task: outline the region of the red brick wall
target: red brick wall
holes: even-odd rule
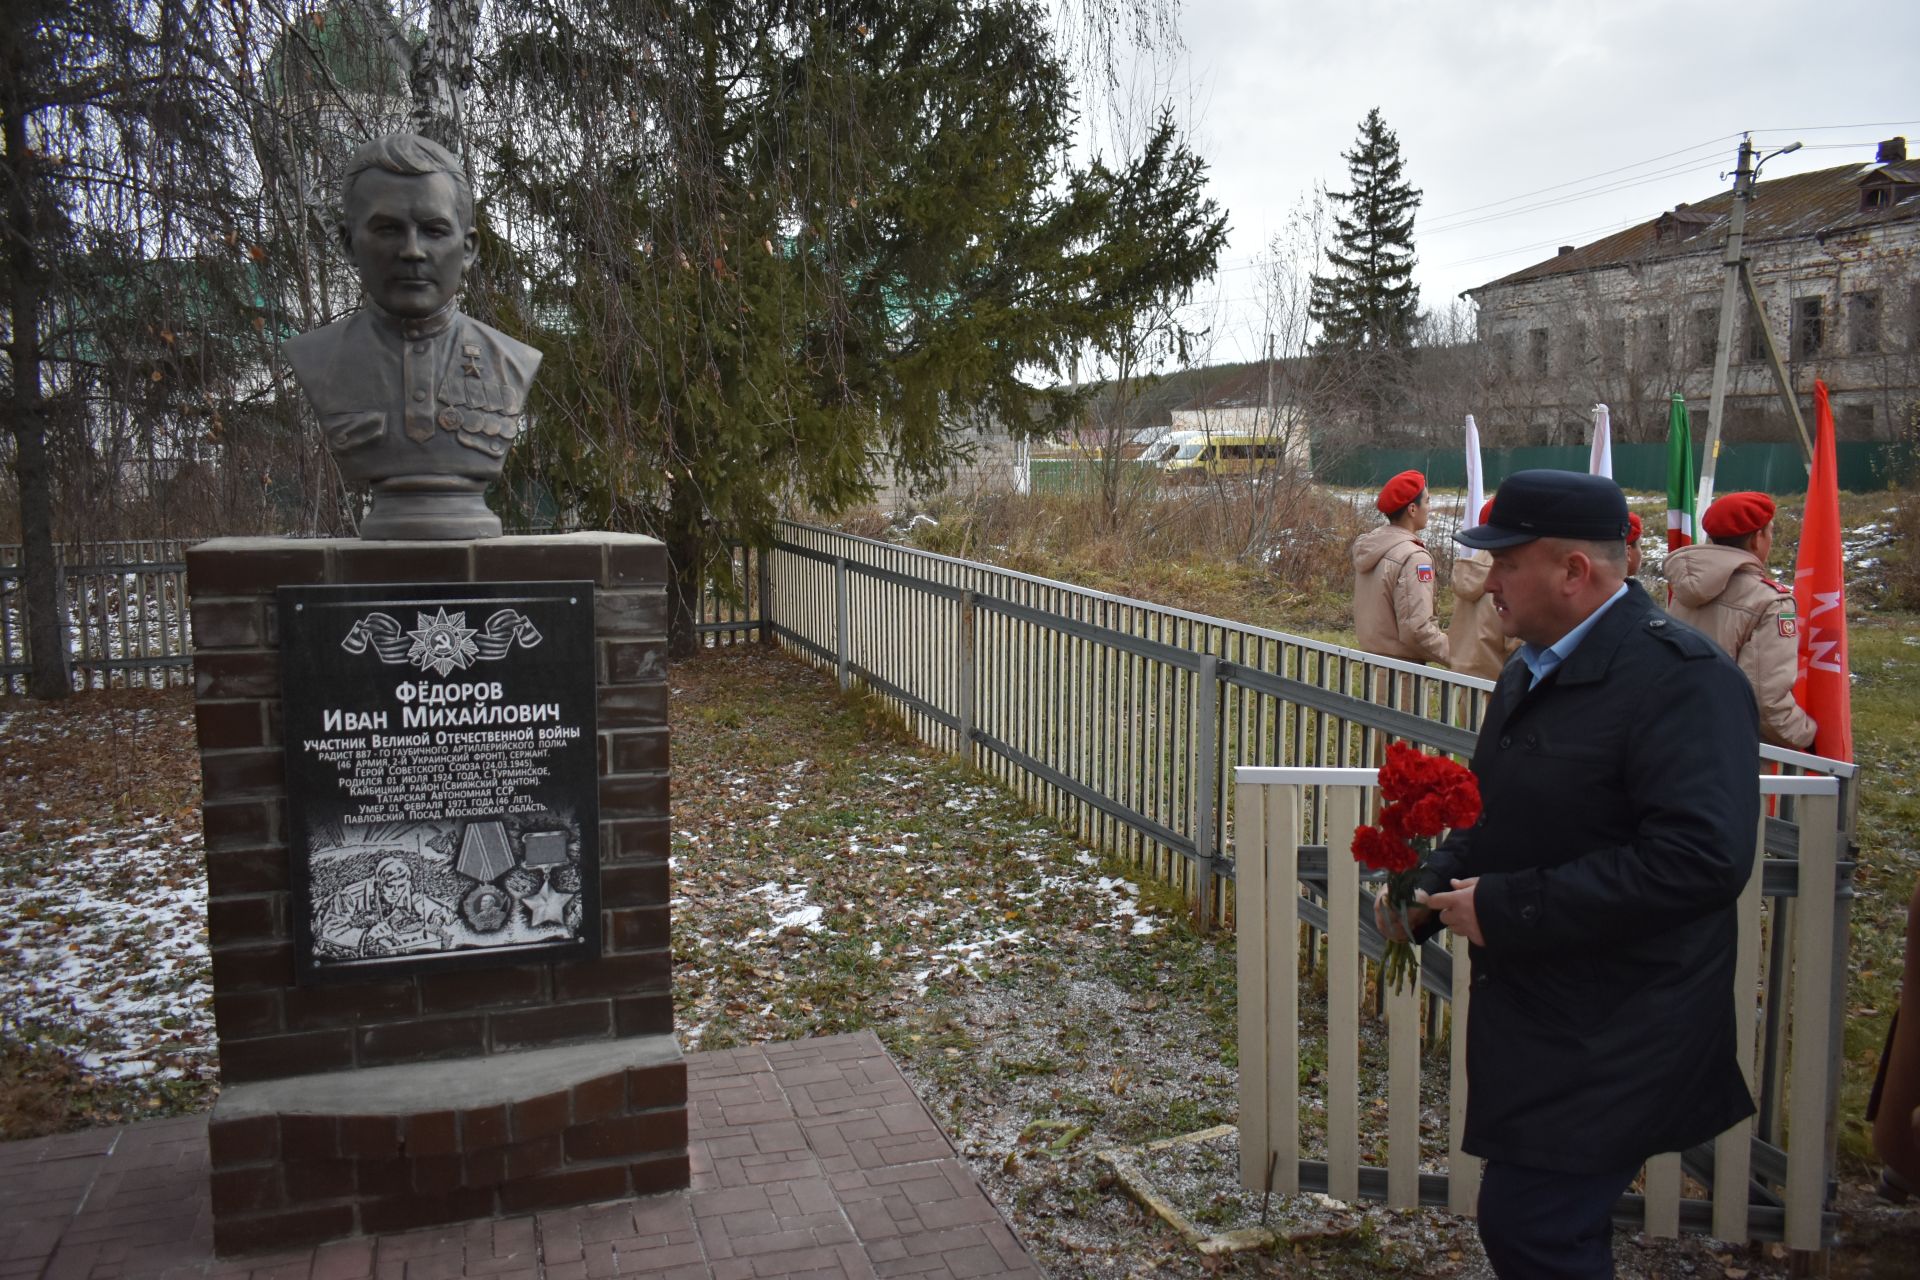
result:
[[[665,553],[653,539],[599,534],[440,544],[221,538],[188,551],[209,897],[208,917],[222,1077],[228,1088],[294,1077],[671,1033]],[[594,959],[513,964],[352,984],[301,987],[295,984],[275,591],[279,585],[584,580],[595,582],[602,954]],[[557,1092],[473,1110],[411,1113],[368,1096],[353,1114],[224,1115],[217,1109],[211,1127],[216,1244],[224,1252],[603,1199],[687,1184],[684,1064],[677,1062],[577,1082]]]
[[[208,915],[222,1075],[228,1083],[671,1031],[668,919],[668,745],[665,674],[665,548],[650,539],[615,534],[443,544],[225,538],[188,551],[209,889]],[[281,683],[274,590],[278,585],[580,580],[595,582],[601,885],[603,954],[599,959],[417,976],[365,984],[301,988],[294,984],[286,807],[279,706]]]

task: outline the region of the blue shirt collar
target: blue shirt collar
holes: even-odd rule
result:
[[[1535,686],[1565,662],[1608,610],[1627,594],[1627,586],[1624,582],[1618,590],[1599,606],[1584,620],[1554,644],[1543,648],[1529,643],[1523,645],[1517,653],[1532,674],[1529,689]]]

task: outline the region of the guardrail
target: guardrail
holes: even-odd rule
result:
[[[1384,995],[1387,1165],[1364,1164],[1357,1083],[1369,1066],[1360,1018],[1366,966],[1383,954],[1358,864],[1345,852],[1368,807],[1374,769],[1242,768],[1237,773],[1242,818],[1237,879],[1241,1181],[1249,1190],[1322,1191],[1340,1200],[1375,1199],[1400,1207],[1427,1205],[1473,1214],[1479,1162],[1460,1150],[1466,1098],[1467,944],[1453,937],[1450,952],[1428,942],[1423,952],[1422,984]],[[1646,1165],[1642,1192],[1621,1197],[1615,1223],[1659,1237],[1693,1232],[1731,1241],[1781,1240],[1796,1251],[1825,1248],[1837,1223],[1830,1200],[1853,869],[1840,838],[1840,778],[1767,775],[1760,779],[1762,793],[1798,802],[1789,855],[1779,855],[1783,823],[1765,818],[1757,830],[1754,872],[1741,897],[1732,1003],[1741,1068],[1760,1099],[1760,1112],[1694,1151],[1657,1156]],[[1438,1003],[1450,1003],[1444,1150],[1422,1150],[1420,1040]],[[1325,1019],[1302,1022],[1300,994],[1314,943],[1301,944],[1302,928],[1325,933]],[[1305,1086],[1300,1071],[1303,1030],[1324,1034],[1325,1068],[1316,1087]],[[1303,1141],[1302,1111],[1326,1117],[1319,1147]],[[1711,1190],[1708,1201],[1682,1196],[1683,1174]],[[1301,845],[1298,833],[1318,825],[1326,838],[1323,846]],[[1790,1054],[1783,1051],[1789,1023],[1798,1035]]]

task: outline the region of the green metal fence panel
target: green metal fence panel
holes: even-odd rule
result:
[[[1077,494],[1099,492],[1102,482],[1102,464],[1094,458],[1032,458],[1029,464],[1030,487],[1032,493],[1054,495]],[[1117,464],[1121,472],[1119,481],[1123,488],[1158,481],[1159,475],[1157,467],[1125,459]]]

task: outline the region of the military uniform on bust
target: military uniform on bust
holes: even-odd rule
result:
[[[283,346],[296,378],[314,407],[329,446],[348,480],[363,483],[381,476],[443,470],[489,480],[520,430],[527,391],[539,367],[543,353],[447,306],[426,319],[412,320],[392,315],[370,304],[343,320],[291,339]],[[457,452],[428,449],[442,435],[475,454],[469,466]],[[391,392],[396,385],[403,393],[396,403]]]
[[[1713,541],[1679,548],[1667,557],[1665,572],[1674,593],[1667,609],[1675,617],[1702,631],[1736,662],[1752,684],[1760,710],[1762,740],[1777,746],[1807,750],[1813,743],[1817,725],[1793,700],[1799,646],[1795,605],[1791,590],[1772,579],[1765,561],[1772,548],[1773,501],[1762,493],[1733,493],[1716,500],[1702,518],[1702,528]]]
[[[1434,610],[1435,576],[1434,558],[1418,535],[1427,523],[1427,485],[1419,471],[1405,471],[1394,477],[1382,489],[1374,504],[1389,522],[1356,538],[1352,550],[1356,579],[1353,607],[1358,646],[1366,652],[1409,661],[1447,664],[1450,652],[1447,634],[1441,628]]]

